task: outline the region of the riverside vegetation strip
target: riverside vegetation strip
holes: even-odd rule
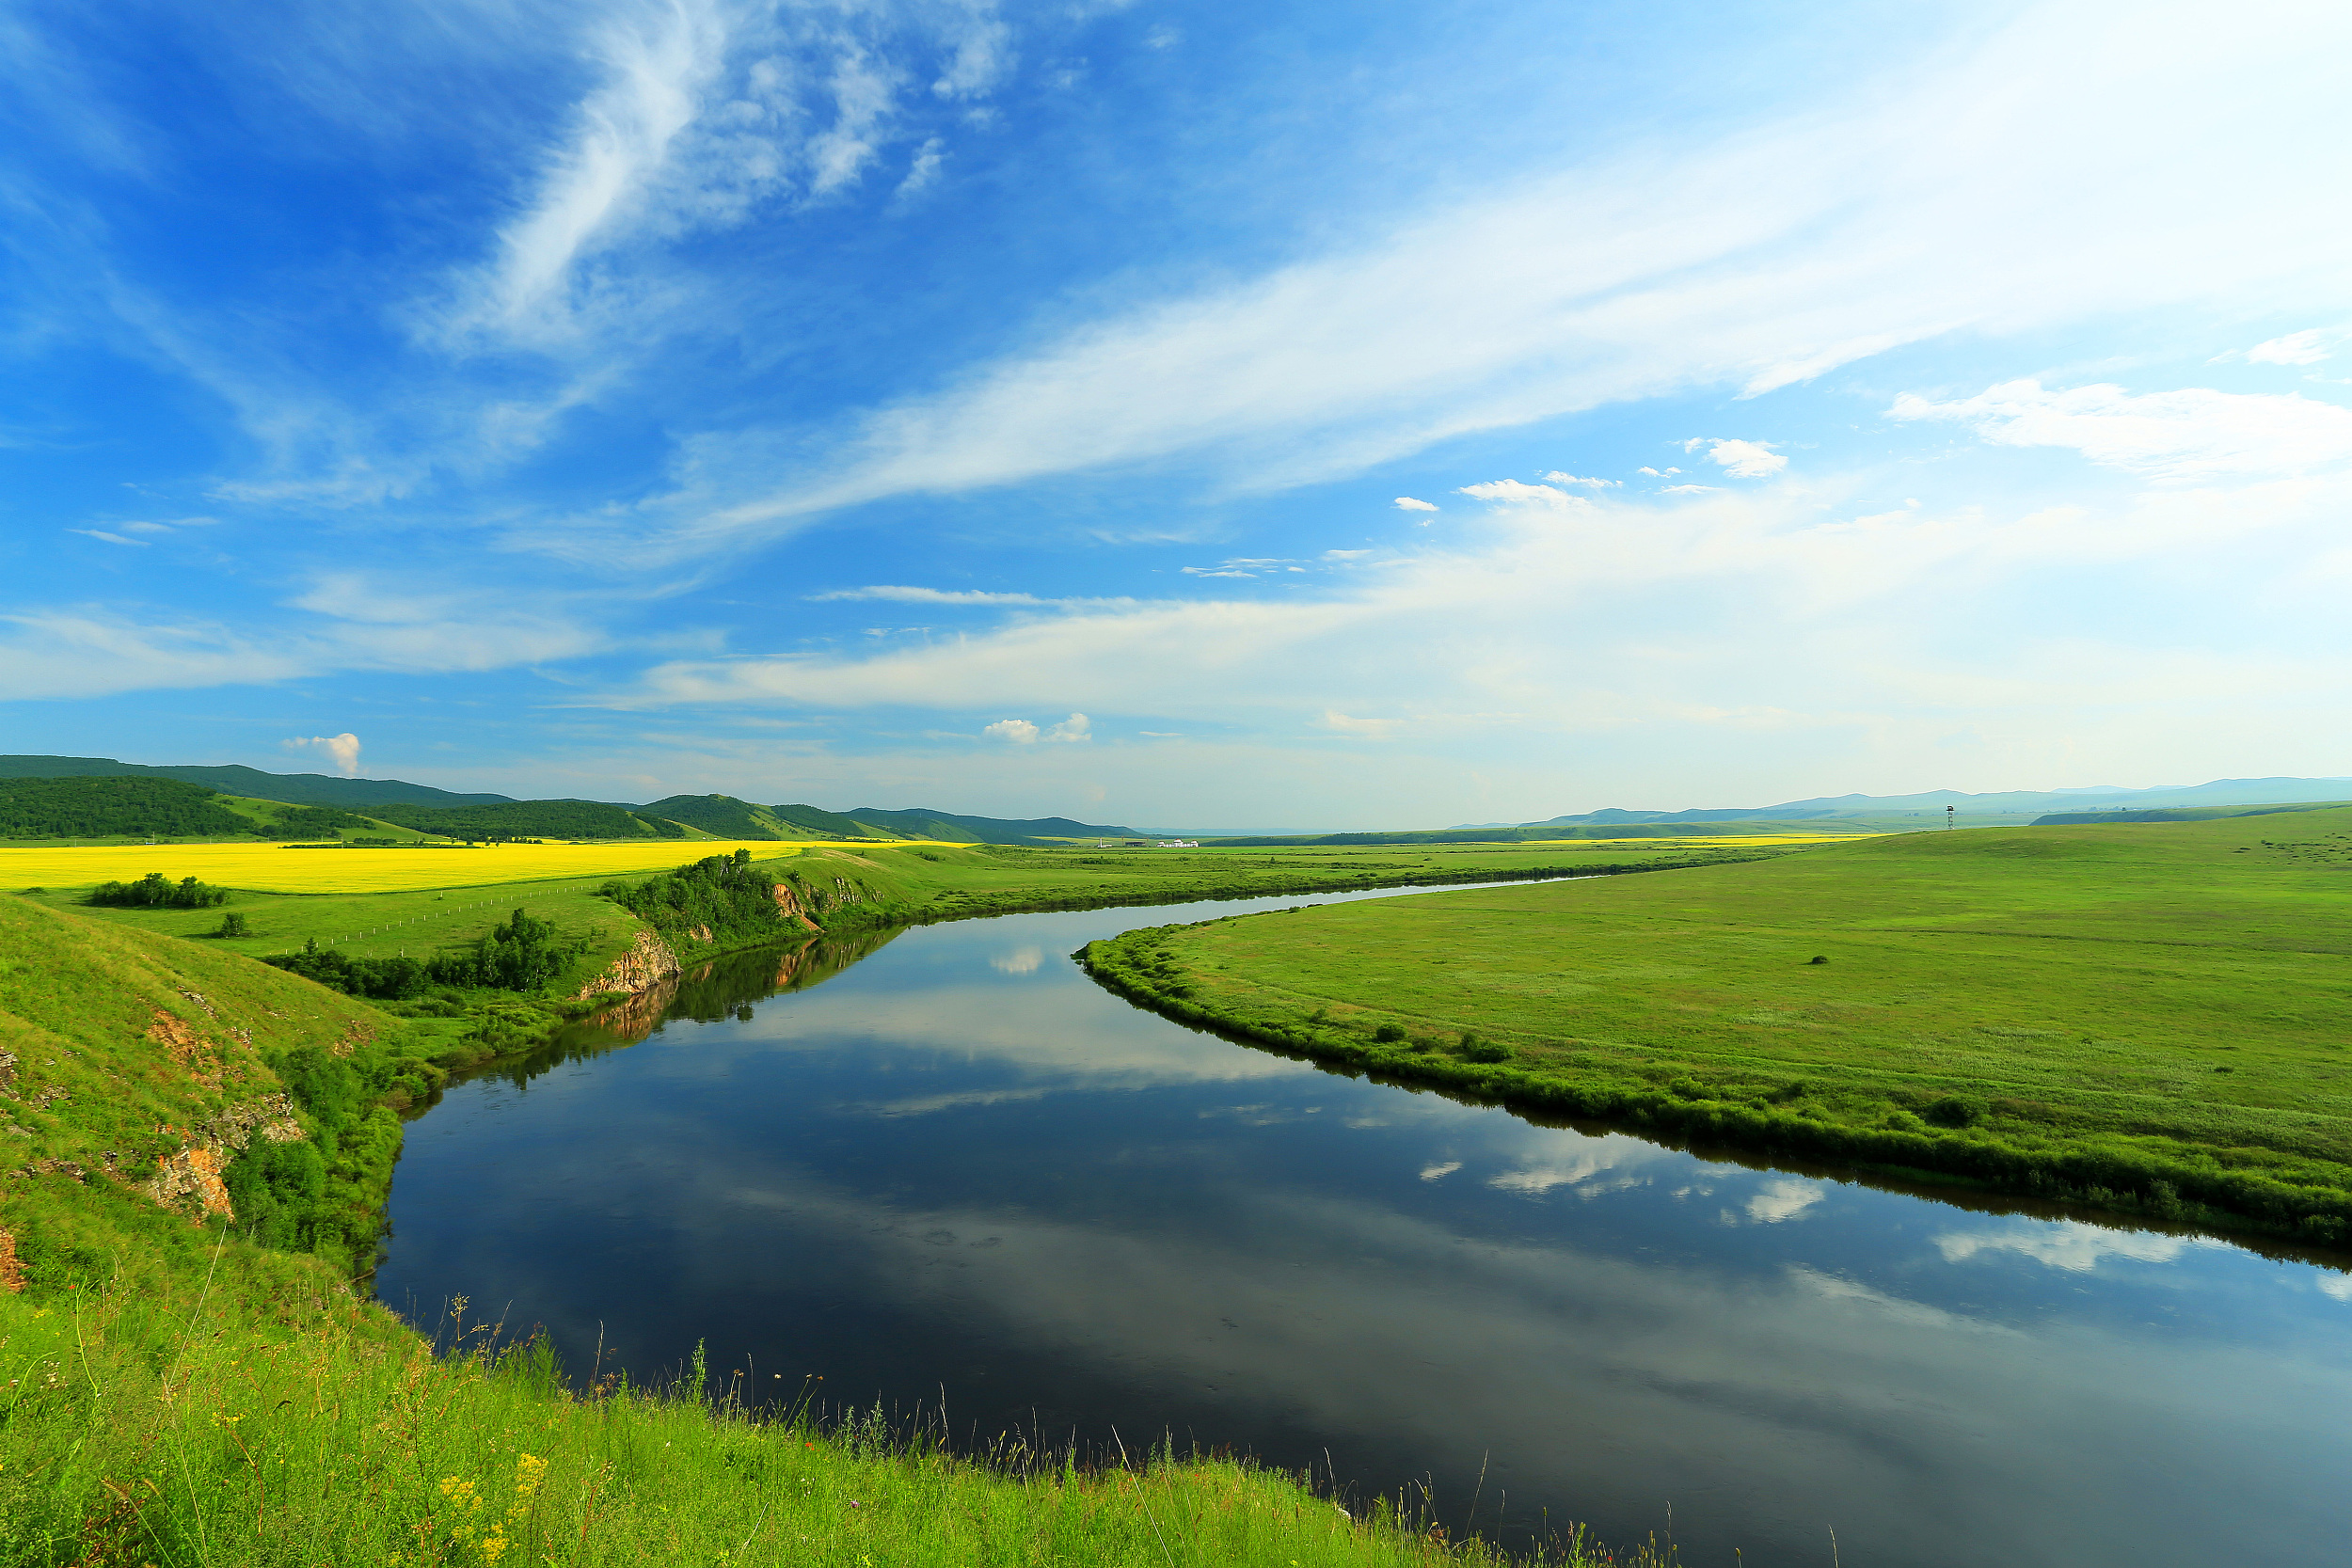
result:
[[[564,993],[643,930],[631,910],[695,955],[807,931],[764,891],[786,885],[828,926],[882,938],[897,924],[977,912],[1705,863],[1713,851],[1645,844],[1639,853],[1456,850],[1409,855],[1088,854],[930,846],[709,857],[696,868],[605,891],[574,878],[371,894],[233,892],[225,908],[87,908],[70,888],[0,897],[0,1563],[712,1562],[1428,1563],[1502,1560],[1482,1543],[1455,1544],[1391,1511],[1351,1520],[1295,1479],[1223,1459],[1160,1455],[1092,1469],[1022,1449],[959,1458],[873,1418],[764,1420],[697,1377],[658,1389],[563,1379],[536,1342],[501,1348],[476,1326],[438,1354],[351,1286],[371,1262],[402,1119],[453,1072],[539,1043]],[[477,942],[524,905],[574,941],[567,970],[538,996],[436,995],[378,1006],[248,958],[324,936],[358,958]],[[151,848],[126,865],[99,850],[68,870],[81,880],[233,876],[184,857],[192,846]],[[519,864],[515,851],[389,851],[467,874],[477,853]],[[1570,1540],[1549,1555],[1565,1562],[1624,1561]],[[319,850],[316,862],[372,871],[365,850]],[[250,936],[208,936],[227,913],[244,915]]]
[[[1964,1180],[2189,1223],[2342,1244],[2352,1229],[2352,809],[2190,823],[1931,832],[1849,843],[1773,861],[1640,878],[1359,903],[1142,930],[1091,944],[1080,957],[1096,976],[1171,1016],[1321,1059],[1562,1115],[1614,1120],[1698,1139]]]

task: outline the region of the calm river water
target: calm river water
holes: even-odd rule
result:
[[[2315,1562],[2352,1558],[2352,1276],[2210,1240],[1963,1207],[1790,1169],[1753,1169],[1635,1138],[1535,1125],[1508,1112],[1343,1076],[1171,1024],[1095,987],[1065,956],[1086,941],[1135,927],[1328,899],[1289,899],[1032,915],[913,928],[866,953],[821,948],[726,959],[658,1009],[583,1030],[531,1069],[458,1085],[408,1132],[378,1293],[428,1324],[448,1297],[552,1333],[570,1365],[660,1376],[707,1339],[714,1370],[752,1366],[770,1390],[821,1373],[830,1401],[946,1408],[954,1429],[1228,1445],[1374,1495],[1426,1479],[1450,1519],[1512,1536],[1571,1518],[1624,1542],[1672,1526],[1687,1564],[1830,1564],[1860,1566]]]

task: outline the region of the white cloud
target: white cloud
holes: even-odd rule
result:
[[[1423,1167],[1419,1173],[1420,1179],[1424,1181],[1435,1181],[1462,1168],[1462,1163],[1457,1161],[1432,1164]]]
[[[1024,593],[979,591],[946,591],[919,587],[881,585],[831,591],[806,595],[811,602],[872,600],[941,605],[989,605],[1036,607],[1055,602]]]
[[[1322,727],[1351,737],[1376,740],[1386,740],[1393,737],[1404,722],[1400,720],[1354,717],[1338,711],[1327,710],[1316,722]]]
[[[1571,496],[1549,485],[1529,484],[1519,481],[1505,479],[1459,487],[1458,493],[1489,502],[1538,506],[1560,512],[1587,504],[1584,498]]]
[[[1732,478],[1768,478],[1786,469],[1788,458],[1773,450],[1774,443],[1751,442],[1746,440],[1694,437],[1683,443],[1685,451],[1692,451],[1702,447],[1708,448],[1707,455]]]
[[[1073,713],[1066,720],[1052,726],[1043,728],[1026,720],[1014,719],[996,721],[985,726],[982,733],[989,736],[1020,745],[1083,742],[1090,739],[1090,721],[1086,714]]]
[[[1677,467],[1672,467],[1662,469],[1645,466],[1639,468],[1638,472],[1643,475],[1655,478],[1677,475],[1683,471]]]
[[[946,388],[870,410],[832,451],[777,479],[775,435],[746,438],[725,498],[699,491],[644,508],[634,526],[694,550],[788,528],[818,513],[890,495],[950,492],[1201,453],[1239,486],[1270,489],[1346,473],[1449,439],[1616,403],[1717,386],[1757,394],[1894,348],[1959,332],[2015,333],[2143,309],[2297,309],[2337,291],[2352,236],[2312,192],[2352,184],[2352,135],[2316,134],[2344,121],[2334,62],[2352,47],[2352,14],[2342,8],[2242,7],[2222,15],[2186,4],[2124,13],[2088,5],[2039,7],[1930,67],[1860,87],[1851,101],[1723,140],[1556,172],[1413,217],[1381,236],[1210,293],[1161,299],[1084,325],[956,378]]]
[[[901,58],[945,47],[951,57],[927,91],[941,105],[982,99],[1012,65],[1009,31],[986,0],[928,11],[852,3],[772,8],[729,5],[723,0],[624,0],[587,21],[576,47],[596,79],[535,171],[518,214],[499,231],[494,255],[455,276],[428,325],[459,338],[487,331],[549,346],[590,326],[642,333],[648,307],[677,286],[656,266],[622,257],[632,246],[665,244],[699,230],[734,228],[774,204],[824,199],[860,182],[895,143],[916,145],[896,194],[908,198],[935,181],[949,150],[912,114],[917,87]]]
[[[1620,486],[1622,482],[1597,478],[1582,478],[1562,471],[1555,470],[1543,475],[1548,483],[1591,488],[1595,490]]]
[[[1995,445],[2073,447],[2092,462],[2169,482],[2203,482],[2233,475],[2292,476],[2352,460],[2352,410],[2293,394],[2239,394],[2199,388],[2135,395],[2108,383],[2052,391],[2032,378],[1997,385],[1972,398],[1938,403],[1908,393],[1897,397],[1887,415],[1900,420],[1944,420],[1968,425]]]
[[[2052,1267],[2076,1273],[2093,1272],[2104,1259],[2114,1258],[2151,1262],[2170,1262],[2193,1244],[2223,1244],[2160,1233],[2123,1230],[2070,1221],[2023,1222],[2004,1230],[1951,1232],[1937,1236],[1934,1243],[1947,1262],[1959,1262],[1988,1253],[2015,1253]]]
[[[1397,497],[1393,502],[1394,507],[1400,510],[1428,513],[1436,513],[1440,509],[1432,503],[1410,497]]]
[[[1775,1179],[1765,1182],[1744,1206],[1749,1218],[1756,1223],[1772,1224],[1794,1218],[1821,1200],[1827,1191],[1821,1183],[1793,1179]]]
[[[118,533],[95,529],[71,529],[66,531],[89,537],[111,544],[139,547],[147,547],[152,541],[129,538]]]
[[[1668,495],[1693,495],[1720,493],[1721,487],[1693,483],[1683,483],[1663,487],[1660,494]]]
[[[338,772],[346,777],[357,777],[358,769],[360,740],[355,734],[347,732],[332,736],[291,737],[280,743],[288,751],[316,751],[326,755]]]
[[[2318,329],[2305,329],[2264,341],[2245,351],[2243,357],[2249,362],[2294,366],[2315,364],[2328,359],[2344,335],[2339,332],[2328,332]]]

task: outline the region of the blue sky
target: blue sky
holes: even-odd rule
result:
[[[1531,818],[1601,805],[1748,804],[1829,792],[2149,784],[2251,774],[2351,775],[2352,103],[2337,78],[2352,25],[2341,5],[1466,5],[443,3],[380,8],[0,5],[0,705],[8,750],[358,772],[508,793],[640,800],[675,792],[1185,826],[1350,827]]]

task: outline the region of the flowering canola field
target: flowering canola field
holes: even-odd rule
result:
[[[800,853],[816,842],[666,840],[649,843],[510,845],[474,848],[299,848],[231,843],[119,847],[0,848],[0,891],[34,887],[82,887],[108,880],[131,881],[156,871],[174,880],[193,875],[207,883],[244,890],[288,893],[390,893],[602,875],[646,874],[745,847],[761,860]]]

